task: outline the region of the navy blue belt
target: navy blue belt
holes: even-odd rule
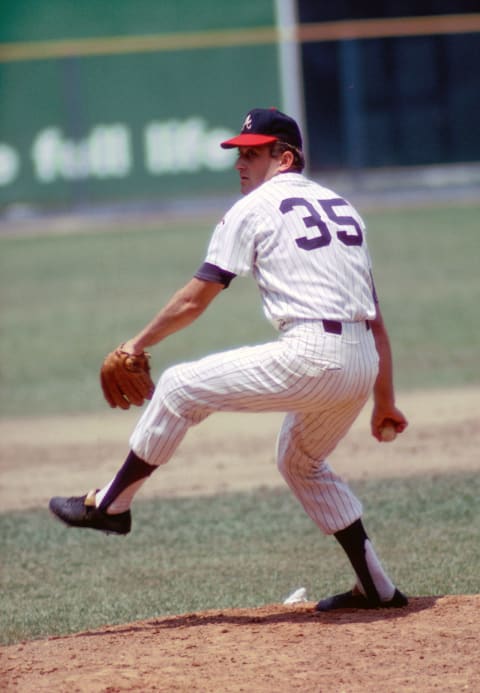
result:
[[[324,319],[322,322],[325,332],[334,334],[341,335],[343,330],[341,322],[333,320]],[[367,331],[370,329],[370,325],[369,321],[365,321]]]

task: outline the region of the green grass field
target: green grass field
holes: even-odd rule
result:
[[[259,491],[252,493],[233,494],[209,499],[187,499],[144,501],[135,504],[134,530],[128,539],[62,527],[41,510],[0,516],[0,541],[2,560],[3,603],[0,618],[0,638],[3,643],[74,632],[110,624],[207,609],[257,606],[282,602],[294,589],[304,586],[311,601],[351,586],[351,571],[343,552],[332,538],[323,537],[288,491]],[[361,483],[354,485],[367,506],[366,521],[379,553],[400,587],[417,596],[477,592],[479,561],[477,547],[480,523],[477,505],[480,487],[479,475],[468,475]]]
[[[91,231],[65,236],[43,234],[35,237],[0,238],[0,285],[2,334],[0,360],[2,391],[0,415],[14,416],[94,410],[104,406],[98,385],[98,369],[104,355],[120,342],[136,333],[157,311],[174,290],[190,278],[203,259],[212,227],[174,224],[169,227],[100,233]],[[376,282],[392,340],[396,362],[396,381],[399,388],[450,386],[478,381],[478,368],[480,283],[478,279],[478,206],[428,208],[371,213],[366,217],[369,227],[369,243],[374,262]],[[263,317],[257,291],[251,279],[238,278],[215,302],[196,324],[153,349],[153,364],[156,374],[170,363],[199,356],[225,347],[267,340],[275,334]]]
[[[260,492],[212,498],[142,501],[135,505],[135,530],[128,540],[69,530],[52,521],[46,510],[0,514],[1,589],[0,638],[4,643],[77,631],[95,626],[200,609],[258,605],[283,600],[295,587],[306,586],[311,600],[350,586],[350,571],[336,542],[321,536],[288,492]],[[102,410],[105,406],[98,383],[98,368],[105,353],[138,330],[201,263],[212,227],[174,224],[153,229],[86,231],[67,236],[49,235],[0,238],[1,355],[1,417]],[[478,382],[480,283],[478,279],[478,205],[381,211],[366,214],[377,285],[394,348],[398,389],[449,387]],[[480,491],[478,474],[449,475],[444,477],[373,481],[355,486],[367,509],[367,525],[382,557],[401,588],[412,594],[468,593],[477,591],[480,558],[476,549],[480,528],[477,502]],[[269,339],[274,333],[263,318],[254,282],[238,278],[196,324],[152,350],[155,375],[170,363],[226,347]]]

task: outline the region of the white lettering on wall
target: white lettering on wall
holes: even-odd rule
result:
[[[124,179],[132,173],[134,157],[131,132],[128,125],[121,123],[96,125],[80,139],[68,138],[60,127],[53,126],[43,129],[34,136],[30,152],[33,165],[33,175],[42,185],[64,180],[69,181],[89,179]],[[142,131],[143,149],[141,153],[146,173],[154,176],[196,173],[207,170],[217,172],[232,168],[236,155],[235,150],[225,150],[220,147],[220,142],[233,136],[230,130],[219,128],[210,128],[202,117],[193,116],[184,120],[172,119],[147,123]],[[20,177],[21,155],[11,144],[0,142],[0,187],[12,184]],[[23,165],[22,174],[26,171]]]
[[[184,121],[170,120],[150,123],[145,126],[144,133],[145,165],[148,172],[154,175],[159,175],[197,172],[202,169],[223,170],[231,167],[234,156],[231,151],[221,149],[219,145],[221,140],[232,136],[230,131],[217,129],[208,131],[204,119],[193,117]]]
[[[18,173],[20,166],[20,161],[17,152],[10,146],[0,142],[0,186],[12,183],[15,179]]]
[[[236,149],[222,149],[219,143],[231,138],[236,134],[229,130],[218,128],[206,133],[204,144],[204,149],[205,165],[210,169],[214,171],[218,171],[227,169],[231,169],[238,153]]]
[[[56,128],[49,128],[40,132],[35,138],[32,148],[32,156],[35,174],[38,180],[44,183],[49,183],[58,179],[73,180],[84,179],[89,177],[98,178],[121,178],[127,176],[131,170],[132,162],[130,139],[130,133],[127,127],[121,124],[95,126],[85,139],[75,141],[64,137],[60,129]]]

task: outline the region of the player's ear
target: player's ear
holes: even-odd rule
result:
[[[279,171],[285,172],[289,170],[293,166],[294,162],[294,154],[289,149],[281,153],[279,165]]]

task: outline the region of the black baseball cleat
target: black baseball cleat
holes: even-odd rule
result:
[[[131,529],[131,514],[129,510],[119,514],[107,514],[106,512],[95,507],[95,491],[92,491],[85,495],[80,497],[53,497],[49,503],[49,509],[57,518],[69,526],[81,528],[89,528],[102,531],[110,534],[127,535]]]
[[[368,598],[355,589],[344,593],[338,594],[320,601],[319,601],[314,610],[324,612],[342,609],[368,609],[391,608],[399,608],[407,606],[409,599],[396,588],[393,597],[389,600],[384,602]]]

